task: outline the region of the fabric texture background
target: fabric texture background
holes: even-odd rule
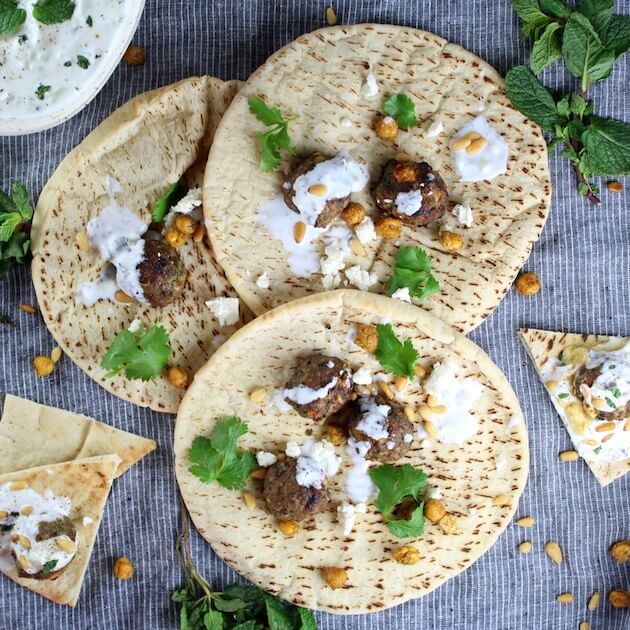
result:
[[[605,601],[594,614],[586,610],[587,599],[595,589],[604,595],[612,588],[630,589],[630,569],[611,560],[607,549],[613,541],[630,537],[630,474],[602,490],[583,462],[559,463],[558,452],[572,446],[516,334],[517,327],[528,326],[556,330],[630,335],[630,269],[628,196],[602,192],[603,205],[596,209],[577,196],[568,164],[556,154],[550,161],[555,191],[549,221],[525,268],[539,274],[544,288],[538,296],[526,299],[512,290],[489,320],[470,335],[506,373],[521,401],[529,431],[531,452],[530,478],[517,515],[533,515],[538,522],[530,531],[511,524],[494,547],[471,568],[426,597],[371,616],[317,615],[321,629],[371,630],[423,628],[429,630],[572,630],[586,619],[594,630],[630,629],[630,610],[613,610]],[[164,630],[178,628],[176,610],[169,593],[183,580],[173,548],[180,525],[179,499],[173,472],[172,441],[173,418],[124,403],[103,391],[66,358],[48,379],[37,378],[30,364],[34,355],[49,353],[55,344],[38,315],[29,315],[18,309],[19,302],[36,303],[28,268],[19,268],[0,280],[0,312],[15,319],[16,328],[0,324],[1,359],[0,390],[84,414],[157,440],[159,449],[115,482],[77,609],[59,607],[2,578],[0,582],[0,629],[141,629]],[[102,119],[134,95],[191,75],[208,73],[226,79],[244,79],[277,48],[301,34],[325,25],[326,0],[149,0],[134,42],[146,47],[147,59],[143,67],[120,66],[95,100],[70,121],[52,130],[26,137],[0,138],[0,185],[6,189],[11,179],[21,180],[35,197],[63,157]],[[508,0],[339,0],[332,3],[342,23],[377,22],[407,25],[427,29],[478,54],[503,73],[513,65],[527,61],[529,45],[519,34],[517,20]],[[627,118],[630,107],[630,69],[627,57],[617,64],[613,77],[593,91],[599,115]],[[214,556],[201,537],[194,535],[192,552],[201,571],[219,589],[239,578]],[[115,557],[129,555],[137,569],[133,580],[117,582],[111,572]],[[566,561],[558,567],[543,554],[544,543],[556,539],[564,549]],[[572,85],[569,75],[555,67],[543,76],[548,85],[560,89]],[[554,597],[561,592],[573,592],[575,604],[558,604]],[[530,539],[535,547],[529,555],[519,555],[517,544]],[[628,12],[626,2],[617,2],[618,9]]]

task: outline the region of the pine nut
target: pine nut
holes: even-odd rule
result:
[[[253,479],[261,480],[265,478],[267,473],[267,469],[262,467],[256,469],[251,473],[250,477]]]
[[[378,387],[382,394],[389,400],[395,399],[394,398],[394,394],[391,389],[388,383],[384,381],[379,381],[378,383]]]
[[[549,541],[545,546],[545,551],[549,558],[557,564],[561,564],[563,561],[563,556],[562,551],[558,543],[554,541]]]
[[[249,397],[251,401],[258,404],[264,402],[267,397],[267,392],[266,388],[262,387],[254,390],[250,393]]]
[[[252,493],[246,490],[245,489],[242,493],[242,497],[244,502],[248,509],[253,510],[256,506],[256,501]]]
[[[476,140],[482,137],[481,134],[475,131],[471,131],[466,134],[464,136],[472,141]]]
[[[73,553],[75,550],[75,546],[73,542],[69,538],[63,537],[59,537],[56,541],[59,548],[68,553]]]
[[[90,251],[90,245],[89,240],[87,234],[83,231],[81,231],[76,234],[76,242],[78,246],[81,251],[86,252]]]
[[[192,238],[193,242],[198,243],[199,243],[203,240],[205,232],[205,227],[203,223],[204,222],[200,222],[197,227],[193,233]]]
[[[614,433],[609,433],[609,434],[605,436],[602,440],[602,443],[608,442],[610,440],[614,437]]]
[[[556,389],[558,385],[558,381],[554,380],[550,380],[545,382],[545,386],[550,390],[552,390]]]
[[[356,256],[361,257],[365,257],[366,251],[364,247],[357,237],[353,237],[350,242],[350,246],[351,250]]]
[[[329,26],[333,26],[337,24],[337,17],[335,12],[333,8],[329,6],[326,10],[326,19]]]
[[[576,451],[572,450],[568,450],[570,451],[564,451],[559,454],[559,459],[564,462],[576,461],[579,457],[579,455]]]
[[[613,431],[615,428],[615,423],[613,422],[605,422],[596,426],[595,431],[598,432],[604,432]]]
[[[415,423],[416,419],[416,415],[414,410],[409,406],[408,405],[403,408],[404,413],[407,418],[411,423]]]
[[[582,622],[581,622],[579,626],[579,630],[590,630],[590,625],[588,622],[584,621]]]
[[[620,182],[615,181],[611,182],[607,182],[607,189],[612,192],[617,193],[621,193],[624,189],[624,185]]]
[[[9,514],[7,511],[0,511],[0,520],[3,520],[8,518]]]
[[[488,143],[485,138],[479,138],[474,140],[467,146],[466,150],[467,154],[471,155],[475,155],[485,148]]]
[[[115,298],[118,302],[127,303],[132,303],[136,300],[134,298],[128,295],[119,289],[115,294]]]
[[[33,508],[34,507],[26,505],[28,506],[24,506],[20,511],[20,515],[27,516],[31,515],[33,512]]]
[[[562,593],[562,594],[557,595],[556,600],[561,603],[573,603],[574,599],[574,596],[570,593]]]
[[[305,223],[300,221],[294,225],[293,234],[295,242],[298,244],[302,242],[305,236],[307,227]]]
[[[589,611],[595,611],[598,607],[600,603],[600,594],[598,591],[594,591],[590,598],[588,602],[587,607]]]
[[[599,445],[599,443],[597,440],[591,439],[590,438],[585,440],[584,439],[583,443],[590,446],[594,446],[595,447]]]
[[[495,506],[501,507],[509,505],[511,501],[509,496],[505,495],[506,494],[502,494],[495,497],[494,498],[492,502]]]
[[[440,415],[447,413],[448,409],[445,405],[436,405],[438,406],[433,406],[430,408],[432,413]]]
[[[399,392],[402,392],[405,388],[407,384],[407,377],[400,375],[395,377],[394,381],[394,385],[395,389]]]
[[[624,426],[623,430],[626,431],[630,431],[630,420],[628,420]]]
[[[53,362],[53,363],[57,363],[60,359],[62,355],[62,350],[58,347],[54,347],[51,352],[50,357]]]
[[[294,520],[283,520],[278,522],[278,526],[280,530],[284,535],[288,537],[292,537],[296,535],[300,529],[300,525]]]
[[[320,183],[312,185],[307,189],[308,193],[315,196],[322,197],[326,195],[328,191],[327,187],[323,184]]]
[[[17,541],[23,548],[28,550],[31,548],[31,544],[30,540],[26,537],[22,535],[18,535],[17,537]]]
[[[414,371],[417,377],[420,378],[424,378],[427,372],[425,368],[419,364],[416,363],[414,366]]]
[[[606,402],[601,398],[593,398],[592,402],[592,406],[597,409],[600,410],[604,409],[606,406]]]
[[[437,439],[439,435],[438,430],[434,423],[426,419],[423,425],[424,429],[428,436],[432,439]]]
[[[530,541],[526,541],[519,544],[518,547],[519,552],[523,554],[529,553],[532,549],[532,544]]]
[[[462,151],[468,148],[472,142],[470,138],[464,136],[459,138],[452,143],[452,149],[457,152]]]
[[[12,491],[17,491],[22,490],[28,488],[28,485],[26,481],[17,481],[12,483],[9,489]]]
[[[426,405],[421,405],[419,408],[419,412],[421,416],[425,421],[429,421],[433,419],[434,416],[432,411],[431,408]]]
[[[22,555],[21,555],[19,556],[18,557],[18,563],[23,570],[26,571],[29,567],[29,562],[26,556]]]
[[[427,397],[427,403],[429,407],[435,407],[439,405],[439,402],[435,395],[429,394]]]
[[[532,527],[535,523],[535,519],[530,516],[526,516],[528,517],[523,517],[517,520],[516,524],[521,527],[528,528]]]
[[[27,313],[29,314],[33,314],[36,312],[36,308],[33,306],[27,303],[20,303],[19,307],[22,311]]]

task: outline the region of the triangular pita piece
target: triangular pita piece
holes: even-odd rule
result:
[[[0,475],[0,486],[8,482],[25,481],[28,487],[42,495],[48,489],[55,495],[68,497],[71,502],[70,517],[78,533],[76,555],[63,571],[54,579],[39,579],[19,577],[13,556],[5,551],[0,551],[0,571],[20,585],[56,603],[72,606],[76,605],[103,513],[105,504],[120,461],[117,455],[101,456],[24,470]]]
[[[8,472],[107,454],[116,454],[122,459],[115,476],[121,476],[125,471],[156,448],[156,443],[152,440],[120,430],[82,415],[43,405],[7,394],[0,424],[0,474]]]
[[[558,332],[533,329],[520,329],[519,334],[522,342],[534,362],[537,371],[580,456],[584,459],[601,485],[605,486],[630,471],[630,418],[619,413],[619,419],[601,419],[591,415],[596,412],[592,406],[590,416],[582,403],[583,393],[579,399],[575,394],[574,376],[584,370],[587,360],[592,367],[606,357],[611,357],[602,363],[604,379],[599,381],[608,387],[602,398],[594,398],[589,386],[585,392],[593,404],[600,405],[604,401],[603,409],[608,411],[623,409],[624,394],[617,385],[619,370],[630,369],[630,365],[621,360],[625,354],[625,361],[630,361],[630,338]],[[560,358],[564,350],[569,350],[563,357],[567,363]]]

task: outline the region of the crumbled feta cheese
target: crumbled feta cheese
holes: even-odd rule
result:
[[[218,321],[220,326],[227,326],[235,324],[239,318],[239,299],[230,297],[219,297],[205,302],[205,304],[211,311]]]
[[[465,204],[457,204],[452,208],[451,212],[456,218],[458,222],[462,225],[466,227],[471,227],[473,223],[473,214],[472,209],[469,205]]]
[[[84,516],[82,520],[82,523],[84,527],[85,527],[92,523],[93,521],[93,519],[92,518],[88,516]]]
[[[363,291],[367,291],[372,286],[378,282],[378,277],[376,273],[371,273],[363,269],[357,265],[345,270],[345,274],[350,283],[351,283],[359,289]]]
[[[373,380],[372,376],[372,372],[368,366],[363,366],[353,373],[353,383],[360,385],[366,385],[371,384]]]
[[[298,484],[304,487],[313,487],[319,489],[323,487],[327,478],[337,473],[341,464],[341,458],[336,455],[334,447],[330,443],[325,440],[319,441],[310,440],[303,445],[297,461],[296,470],[296,480]]]
[[[439,135],[444,131],[444,126],[442,121],[434,121],[429,127],[427,131],[427,137],[432,139],[437,137]]]
[[[370,217],[365,217],[359,224],[354,227],[355,234],[359,241],[364,245],[372,241],[376,240],[377,237],[373,221]]]
[[[410,292],[408,287],[403,287],[396,290],[391,296],[392,298],[411,303],[411,297]]]
[[[395,446],[395,442],[391,441],[387,441],[386,444],[387,449],[389,450],[393,450]]]
[[[138,332],[141,330],[142,326],[142,321],[139,319],[134,319],[131,323],[128,328],[129,331],[133,333]]]
[[[348,128],[352,126],[352,121],[347,118],[344,117],[340,119],[340,123],[341,127]]]
[[[427,491],[425,496],[429,499],[441,499],[443,495],[439,487],[430,487]]]
[[[269,277],[268,277],[267,273],[264,273],[260,275],[256,281],[256,284],[259,288],[264,289],[268,289],[270,285]]]
[[[330,290],[338,287],[341,283],[341,279],[340,274],[337,273],[333,274],[328,274],[323,277],[322,282],[324,290]]]
[[[403,441],[406,443],[411,443],[413,440],[413,434],[409,433],[405,433],[403,437]]]
[[[286,446],[285,452],[288,457],[296,458],[300,456],[301,450],[300,446],[294,441],[289,441]]]
[[[333,275],[333,276],[343,269],[345,265],[345,259],[346,250],[337,243],[332,243],[325,247],[325,254],[320,260],[321,271],[324,276]]]
[[[379,87],[375,77],[371,72],[367,74],[366,81],[361,88],[362,95],[366,98],[371,98],[377,95],[379,91]]]
[[[202,205],[202,192],[200,188],[194,188],[189,190],[187,194],[175,205],[169,210],[165,220],[165,227],[168,228],[172,225],[177,215],[180,214],[190,215],[199,207]]]
[[[342,526],[344,536],[348,536],[353,530],[357,513],[366,513],[366,505],[362,503],[355,505],[345,502],[343,502],[337,506],[337,520]]]
[[[264,451],[258,451],[256,454],[256,459],[259,466],[263,467],[267,467],[271,466],[276,463],[277,459],[276,455],[272,453]]]

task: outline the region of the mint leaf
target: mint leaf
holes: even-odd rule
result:
[[[42,574],[45,576],[49,575],[55,568],[58,563],[58,560],[54,559],[49,561],[48,561],[42,565]]]
[[[569,16],[572,12],[571,8],[562,0],[540,0],[540,6],[542,10],[547,14],[557,18],[565,18]]]
[[[393,374],[407,376],[412,379],[415,375],[415,371],[414,367],[419,355],[412,342],[408,339],[401,343],[394,334],[391,324],[376,324],[379,339],[376,353],[376,357],[384,368]]]
[[[586,151],[585,160],[592,172],[601,176],[621,176],[630,175],[630,124],[625,122],[593,116],[590,120],[590,124],[581,136]]]
[[[294,630],[295,627],[293,615],[294,610],[280,600],[270,595],[265,594],[265,607],[270,630]]]
[[[515,11],[523,23],[522,28],[523,35],[526,37],[532,36],[537,37],[539,34],[552,20],[541,11],[538,0],[512,0],[512,4]]]
[[[18,29],[26,20],[26,10],[17,8],[17,0],[0,0],[0,36],[6,35],[11,33]]]
[[[171,208],[176,204],[185,196],[188,191],[187,187],[180,182],[176,182],[166,188],[162,194],[158,198],[153,205],[152,214],[152,220],[157,223],[162,223]]]
[[[254,97],[249,99],[248,103],[250,112],[254,114],[258,120],[267,126],[272,127],[267,131],[258,135],[261,146],[261,159],[260,166],[262,171],[267,172],[275,170],[280,165],[280,149],[283,149],[294,156],[295,150],[288,132],[288,127],[289,123],[293,118],[285,119],[280,111],[274,107],[270,107],[259,97]]]
[[[9,241],[16,229],[22,222],[22,216],[18,213],[12,213],[4,214],[0,214],[0,242],[5,242]]]
[[[543,129],[547,131],[555,131],[555,125],[564,123],[567,119],[558,113],[553,95],[538,79],[530,69],[524,66],[517,66],[507,73],[505,81],[506,92],[513,105],[528,118],[539,125]]]
[[[533,72],[537,74],[543,71],[546,67],[562,57],[562,52],[561,25],[557,22],[551,22],[545,29],[541,37],[536,40],[533,46],[530,63]]]
[[[613,50],[616,57],[619,57],[630,49],[630,17],[626,16],[613,16],[606,25],[601,28],[598,32],[603,44],[609,49]]]
[[[80,68],[84,69],[88,69],[90,65],[90,62],[85,56],[81,55],[77,55],[77,64]]]
[[[395,119],[399,128],[405,130],[417,126],[419,122],[415,115],[415,106],[411,98],[404,94],[400,93],[389,96],[385,101],[383,108],[384,113]]]
[[[573,13],[566,23],[563,36],[562,51],[566,66],[573,75],[581,79],[583,93],[587,90],[590,84],[608,77],[612,71],[614,63],[614,52],[605,48],[590,22],[587,18],[580,13]]]
[[[33,7],[33,16],[40,22],[47,25],[59,23],[68,20],[72,17],[74,11],[75,5],[71,0],[38,0]]]
[[[225,626],[224,625],[224,617],[222,613],[217,610],[208,610],[203,617],[203,626],[204,630],[223,630]]]
[[[410,295],[419,300],[423,299],[439,291],[440,287],[438,282],[432,274],[431,269],[432,265],[430,257],[420,248],[407,246],[400,249],[396,255],[394,269],[387,288],[390,296],[399,288],[408,288]]]
[[[51,90],[51,86],[50,85],[46,85],[40,84],[36,90],[35,93],[38,99],[40,100],[44,100],[46,93],[50,91]]]
[[[613,15],[614,9],[614,0],[579,0],[576,10],[589,19],[596,31],[598,32],[608,24]]]
[[[29,202],[29,197],[28,192],[22,184],[14,180],[11,185],[11,196],[15,206],[15,208],[22,218],[27,221],[32,219],[34,211]]]

